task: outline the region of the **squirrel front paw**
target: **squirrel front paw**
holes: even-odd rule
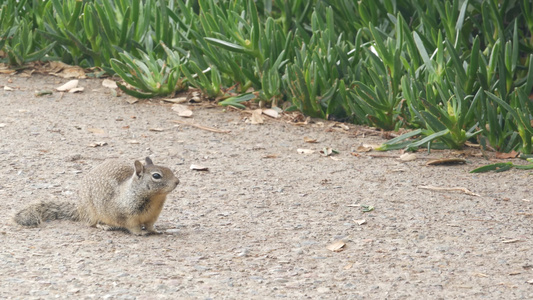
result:
[[[162,233],[158,231],[152,226],[141,226],[137,227],[129,228],[128,229],[132,234],[141,236],[152,235],[160,234]]]
[[[149,224],[145,226],[144,227],[144,228],[147,233],[147,234],[152,235],[160,234],[162,233],[158,231],[154,228],[153,224]]]

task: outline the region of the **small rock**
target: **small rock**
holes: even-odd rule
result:
[[[244,249],[239,253],[236,255],[239,257],[247,257],[249,253],[249,249]]]
[[[264,278],[259,276],[250,276],[249,278],[258,282],[258,283],[262,283],[264,280]]]
[[[291,250],[293,251],[297,254],[299,255],[304,254],[304,252],[302,248],[296,248]]]

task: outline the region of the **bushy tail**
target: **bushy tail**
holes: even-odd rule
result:
[[[25,226],[37,226],[44,221],[60,219],[66,219],[75,221],[79,220],[79,215],[75,203],[60,201],[42,201],[28,206],[15,214],[14,221],[19,224]]]

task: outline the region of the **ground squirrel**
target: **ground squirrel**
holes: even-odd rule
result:
[[[44,201],[30,205],[15,214],[14,221],[20,225],[29,226],[37,226],[43,221],[58,219],[67,219],[85,222],[92,226],[98,226],[106,230],[125,229],[136,235],[143,235],[157,233],[153,226],[159,215],[166,199],[166,195],[175,189],[178,184],[179,180],[170,169],[153,164],[150,158],[146,156],[145,165],[136,160],[133,164],[122,160],[109,160],[98,166],[88,173],[82,180],[79,191],[79,202],[49,201]]]

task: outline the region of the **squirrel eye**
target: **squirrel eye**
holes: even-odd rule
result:
[[[162,178],[161,174],[157,173],[153,173],[152,176],[154,179],[161,179]]]

